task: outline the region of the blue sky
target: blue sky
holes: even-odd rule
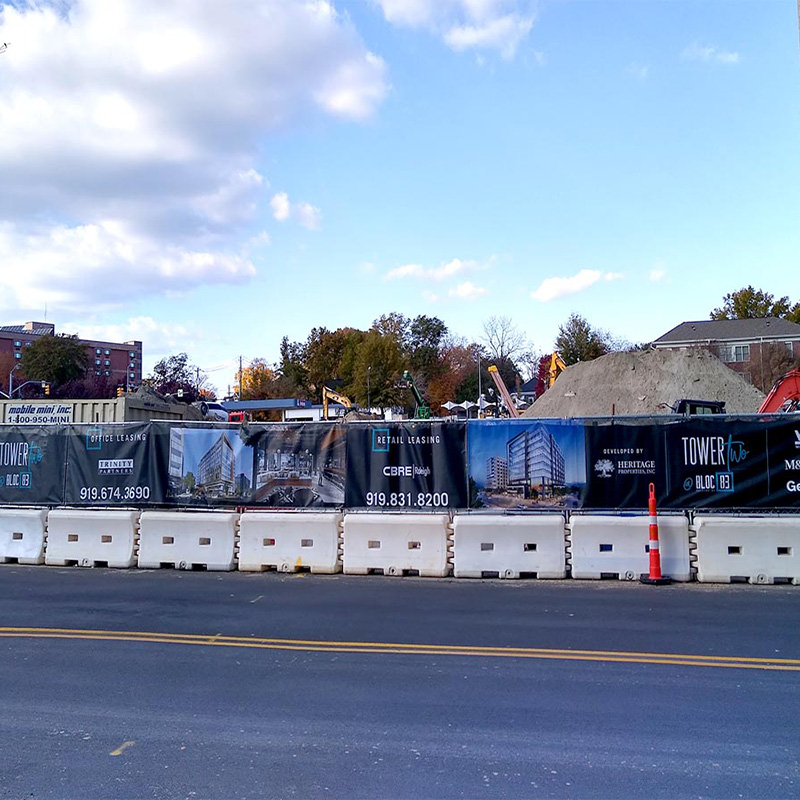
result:
[[[242,358],[275,361],[281,337],[304,341],[313,326],[366,328],[383,312],[436,315],[457,335],[480,341],[488,317],[508,316],[539,351],[550,352],[559,327],[573,311],[628,342],[650,341],[684,320],[705,319],[726,293],[748,284],[800,301],[800,52],[795,0],[614,0],[337,0],[250,0],[164,4],[155,0],[61,0],[53,5],[0,2],[0,40],[10,45],[0,57],[0,255],[3,261],[2,317],[7,325],[46,316],[59,330],[87,337],[144,341],[145,373],[159,357],[185,350],[223,394]]]

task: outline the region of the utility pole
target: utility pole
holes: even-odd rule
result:
[[[243,376],[242,371],[243,367],[242,364],[243,360],[240,354],[239,361],[238,389],[238,400],[242,400],[242,392]],[[800,2],[800,0],[797,1]]]

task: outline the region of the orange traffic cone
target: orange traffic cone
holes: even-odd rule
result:
[[[662,576],[658,530],[655,490],[654,483],[649,483],[649,577],[642,576],[640,579],[642,583],[657,585],[662,585],[672,583],[671,577]]]

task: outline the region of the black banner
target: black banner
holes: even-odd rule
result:
[[[55,505],[63,502],[66,444],[62,428],[33,426],[3,426],[0,430],[0,503],[6,504],[43,505]]]
[[[66,466],[63,502],[68,505],[110,505],[133,506],[161,504],[166,503],[166,487],[163,480],[163,471],[156,468],[164,454],[153,451],[151,423],[138,423],[68,426],[64,429],[67,443]]]
[[[657,497],[663,497],[666,490],[666,479],[664,465],[664,438],[659,432],[664,429],[655,424],[627,424],[587,421],[585,429],[587,486],[583,501],[583,508],[620,509],[646,508],[648,504],[649,485],[654,483]]]
[[[347,458],[345,505],[350,508],[368,508],[386,510],[421,510],[428,511],[451,508],[464,508],[468,506],[466,447],[466,423],[407,422],[378,425],[354,423],[347,426]]]

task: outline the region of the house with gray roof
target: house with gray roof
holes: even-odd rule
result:
[[[714,353],[729,367],[763,390],[767,390],[778,376],[788,369],[791,364],[800,360],[800,325],[782,318],[767,317],[755,318],[694,321],[683,322],[651,343],[657,349],[672,349],[704,348]]]

